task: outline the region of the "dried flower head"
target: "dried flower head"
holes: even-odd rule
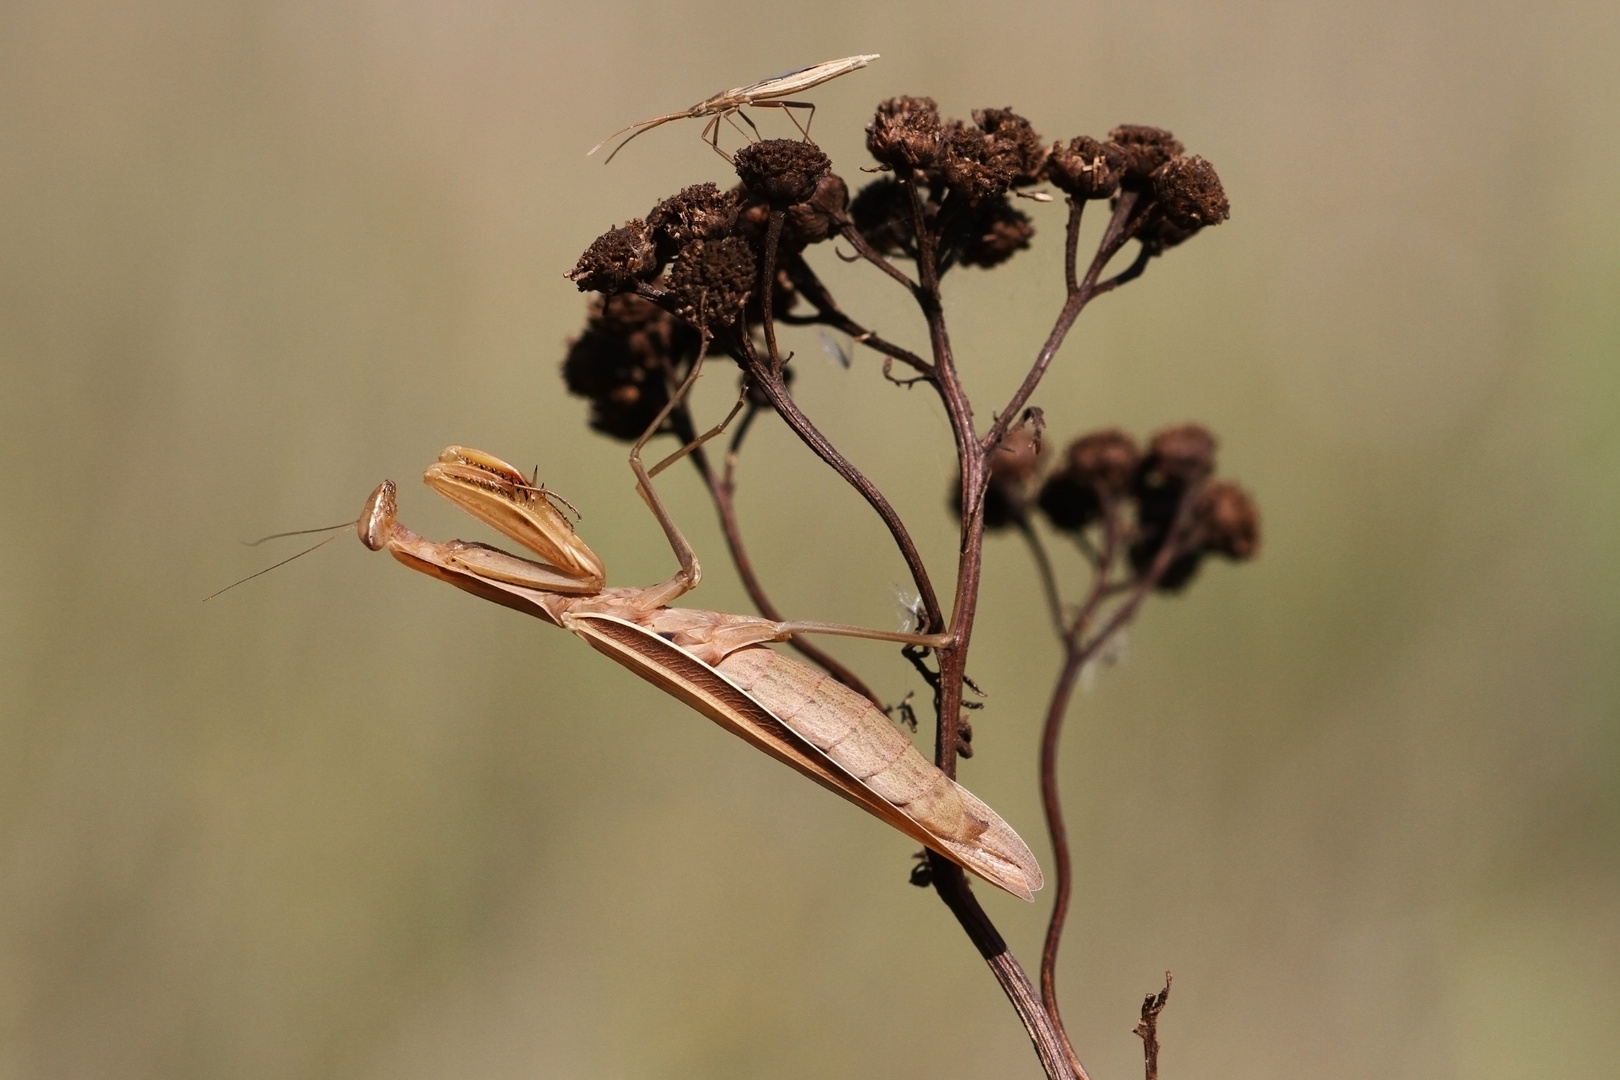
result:
[[[864,186],[851,203],[849,213],[855,227],[873,248],[884,255],[910,251],[914,242],[912,207],[906,186],[890,177],[882,177]]]
[[[883,164],[911,169],[933,167],[941,150],[944,134],[936,103],[930,97],[902,97],[887,99],[879,105],[873,120],[866,128],[868,150],[876,160]]]
[[[1251,496],[1242,487],[1228,481],[1213,481],[1200,492],[1194,511],[1194,519],[1200,530],[1205,550],[1235,561],[1246,561],[1257,553],[1259,545],[1259,518],[1257,508]]]
[[[1188,423],[1162,430],[1153,437],[1133,482],[1137,511],[1137,535],[1129,550],[1130,563],[1138,575],[1151,573],[1167,543],[1179,541],[1183,500],[1214,472],[1216,443],[1212,434],[1201,425]],[[1205,551],[1201,546],[1174,554],[1155,586],[1164,591],[1177,591],[1193,578]]]
[[[1169,220],[1156,204],[1150,206],[1140,219],[1133,235],[1152,255],[1157,255],[1188,240],[1201,230],[1181,228]]]
[[[684,246],[669,275],[669,294],[679,314],[695,326],[728,325],[736,320],[756,278],[756,263],[752,249],[746,240],[739,236],[727,236],[717,240],[695,240]]]
[[[668,401],[668,379],[681,373],[690,363],[701,343],[696,330],[645,299],[630,294],[591,298],[586,327],[581,336],[570,342],[562,373],[569,391],[591,401],[590,427],[616,438],[630,440],[637,439]]]
[[[748,145],[736,153],[734,162],[738,176],[749,193],[776,209],[785,209],[796,203],[805,202],[814,195],[821,180],[830,171],[831,162],[823,152],[812,143],[783,139],[776,139]]]
[[[806,200],[788,207],[785,214],[781,246],[791,251],[801,250],[808,245],[824,241],[837,234],[845,217],[849,201],[847,184],[836,174],[829,172],[822,176],[811,196]]]
[[[1067,144],[1057,143],[1051,148],[1046,165],[1046,176],[1056,187],[1078,200],[1109,198],[1117,192],[1126,167],[1126,152],[1114,142],[1100,142],[1088,136],[1078,136]]]
[[[634,291],[639,284],[656,276],[659,270],[659,261],[651,232],[646,223],[638,219],[632,219],[623,226],[608,231],[595,239],[581,256],[574,270],[566,276],[582,291],[596,291],[608,294]]]
[[[972,115],[976,124],[989,140],[994,154],[998,157],[1011,162],[1013,166],[1012,187],[1029,186],[1039,181],[1049,152],[1040,135],[1035,132],[1029,121],[1011,110],[1011,108],[973,110]]]
[[[729,234],[735,226],[738,210],[738,199],[735,191],[721,191],[713,182],[686,187],[677,194],[659,202],[647,216],[647,226],[651,231],[661,259],[667,261],[676,257],[682,247],[697,240],[717,240]]]
[[[1157,169],[1151,176],[1152,188],[1162,213],[1168,222],[1180,229],[1191,231],[1220,223],[1229,217],[1229,204],[1213,165],[1200,156],[1174,158]]]
[[[1152,437],[1148,453],[1142,464],[1141,483],[1155,485],[1173,482],[1188,485],[1204,480],[1214,471],[1216,443],[1214,436],[1207,428],[1194,422],[1163,429]]]
[[[974,209],[971,231],[959,248],[959,260],[962,265],[991,268],[1005,261],[1018,251],[1028,248],[1035,231],[1029,217],[1012,206],[1004,195],[1001,199],[981,201]]]
[[[938,165],[939,174],[947,186],[966,198],[975,201],[1005,193],[1019,174],[1020,160],[1015,146],[993,139],[978,128],[954,121],[948,126]]]
[[[1055,528],[1071,531],[1080,530],[1099,518],[1104,501],[1118,500],[1126,493],[1139,467],[1140,453],[1134,438],[1119,429],[1104,429],[1078,438],[1066,449],[1064,466],[1047,480],[1039,495],[1039,505]]]
[[[1182,154],[1183,146],[1169,131],[1142,125],[1120,125],[1110,132],[1109,139],[1122,150],[1125,161],[1125,170],[1122,181],[1126,187],[1145,188],[1153,172],[1163,164]]]

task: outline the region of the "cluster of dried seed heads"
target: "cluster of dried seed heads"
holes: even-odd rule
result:
[[[569,391],[591,401],[590,427],[624,441],[638,438],[668,401],[669,386],[684,376],[700,347],[699,333],[688,324],[639,296],[623,294],[592,298],[584,332],[570,343],[562,371]]]
[[[906,185],[914,181],[928,192],[919,211],[928,228],[938,233],[940,269],[953,264],[994,266],[1028,245],[1034,231],[1028,217],[1009,204],[1009,193],[1047,181],[1077,201],[1117,198],[1121,191],[1134,192],[1131,231],[1154,255],[1229,217],[1229,206],[1213,167],[1203,157],[1184,157],[1182,144],[1162,129],[1137,125],[1116,126],[1105,142],[1084,135],[1047,146],[1026,120],[1009,109],[975,110],[973,125],[941,119],[932,98],[900,97],[882,103],[867,130],[869,152],[904,180],[882,179],[859,192],[850,210],[857,228],[878,251],[915,257],[917,213]]]
[[[1166,428],[1153,436],[1145,452],[1131,435],[1114,428],[1083,435],[1071,443],[1042,481],[1039,437],[1022,427],[1012,429],[992,459],[985,513],[987,528],[996,529],[1024,522],[1037,510],[1055,530],[1087,539],[1091,551],[1104,549],[1095,539],[1110,529],[1116,530],[1120,553],[1138,579],[1157,572],[1155,588],[1174,591],[1188,583],[1208,554],[1242,562],[1252,557],[1259,547],[1259,517],[1251,496],[1236,483],[1214,479],[1216,442],[1208,429],[1193,423]]]

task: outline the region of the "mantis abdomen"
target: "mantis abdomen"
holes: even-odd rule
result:
[[[830,677],[758,645],[731,653],[715,665],[718,671],[765,706],[779,720],[919,826],[954,859],[1026,899],[1041,885],[1041,871],[1028,847],[994,810],[942,773],[870,702]]]
[[[955,784],[921,754],[904,734],[866,699],[826,675],[760,646],[732,652],[716,665],[720,671],[770,709],[773,715],[890,803],[943,839],[970,842],[985,832],[989,823],[969,812]]]

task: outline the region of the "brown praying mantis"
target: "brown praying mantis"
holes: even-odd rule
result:
[[[704,116],[711,117],[699,136],[724,158],[726,154],[718,148],[719,123],[739,115],[751,127],[755,126],[741,111],[744,106],[786,109],[808,109],[811,117],[801,127],[789,111],[789,116],[808,139],[808,125],[813,119],[815,107],[812,103],[781,100],[789,95],[801,92],[863,67],[871,61],[879,58],[879,54],[862,54],[824,62],[787,72],[756,83],[723,91],[682,111],[631,124],[614,132],[586,153],[589,157],[626,130],[632,132],[604,160],[605,165],[632,140],[641,134],[673,121]]]
[[[630,452],[640,494],[669,540],[680,567],[670,579],[649,587],[607,587],[604,565],[551,500],[555,497],[512,466],[483,452],[451,445],[424,474],[425,483],[539,557],[539,562],[471,541],[429,542],[397,522],[395,484],[386,480],[373,492],[355,526],[362,540],[372,551],[386,548],[403,564],[472,593],[561,627],[748,742],[866,810],[918,842],[1026,901],[1043,885],[1040,867],[1026,844],[995,811],[932,765],[872,702],[832,679],[765,646],[803,632],[842,635],[936,647],[945,643],[943,636],[891,632],[823,622],[773,622],[764,618],[667,606],[700,583],[700,562],[653,487],[651,476],[693,449],[694,442],[648,472],[639,453],[697,377],[699,364]]]

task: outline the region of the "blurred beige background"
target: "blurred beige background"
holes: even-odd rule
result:
[[[1252,567],[1213,566],[1184,598],[1151,604],[1120,664],[1076,702],[1063,766],[1081,884],[1061,978],[1072,1033],[1098,1078],[1139,1077],[1136,1005],[1173,968],[1164,1068],[1171,1078],[1609,1077],[1620,1054],[1620,570],[1620,113],[1620,10],[1611,4],[659,5],[243,3],[8,4],[0,15],[0,853],[0,1078],[1037,1076],[1033,1054],[995,984],[936,898],[904,884],[911,845],[549,628],[414,576],[346,539],[204,606],[202,596],[294,549],[241,549],[242,538],[349,518],[381,477],[402,481],[403,518],[430,535],[480,534],[413,480],[444,443],[468,442],[529,466],[584,510],[583,530],[621,583],[660,578],[673,560],[632,493],[620,446],[587,432],[556,371],[584,302],[561,276],[591,237],[687,183],[730,179],[690,124],[646,135],[608,169],[582,152],[613,128],[793,66],[863,51],[883,59],[814,93],[817,137],[855,184],[871,105],[895,92],[932,93],[949,115],[1011,103],[1051,139],[1137,122],[1167,126],[1221,168],[1234,215],[1089,312],[1038,398],[1057,433],[1203,419],[1223,436],[1222,466],[1262,500],[1267,546]],[[903,569],[862,507],[767,422],[744,463],[742,505],[763,574],[791,613],[889,625]],[[1026,558],[1005,541],[992,550],[972,672],[991,695],[964,778],[1046,854],[1033,786],[1034,726],[1057,659]],[[845,374],[810,335],[798,338],[801,400],[893,495],[943,577],[953,549],[947,429],[925,397],[884,387],[869,356]],[[1007,393],[1058,306],[1060,207],[1036,208],[1037,247],[1000,272],[952,275],[953,327],[983,420]],[[701,492],[679,469],[666,487],[710,569],[697,603],[743,608]],[[898,339],[922,343],[900,298],[817,250],[854,309]],[[1047,908],[994,895],[985,904],[1032,968]],[[887,648],[841,647],[885,695],[914,685]]]

